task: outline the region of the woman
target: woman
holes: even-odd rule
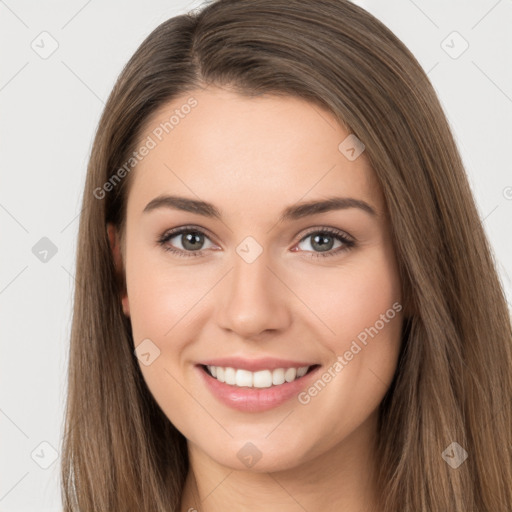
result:
[[[414,57],[387,28],[365,11],[344,0],[216,0],[196,13],[175,17],[160,25],[142,44],[118,78],[100,122],[89,165],[80,224],[62,473],[65,510],[244,510],[507,511],[512,509],[512,331],[505,300],[456,146],[432,86]]]

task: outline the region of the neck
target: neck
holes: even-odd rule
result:
[[[218,464],[198,447],[189,442],[189,452],[190,468],[186,481],[182,498],[181,512],[219,512],[228,509],[248,512],[265,510],[271,512],[295,512],[307,510],[321,510],[325,512],[373,512],[378,510],[377,503],[376,472],[375,464],[377,415],[375,414],[343,441],[312,460],[306,460],[286,470],[273,472],[259,472],[235,470]]]

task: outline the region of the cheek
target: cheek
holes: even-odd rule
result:
[[[145,347],[140,352],[150,354],[149,364],[145,364],[143,358],[139,357],[139,365],[144,379],[149,390],[166,415],[178,429],[186,431],[190,430],[188,423],[190,415],[190,392],[194,391],[188,382],[185,391],[182,370],[182,355],[187,343],[187,337],[178,335],[186,328],[188,321],[192,319],[191,307],[197,300],[198,286],[187,278],[186,273],[170,269],[162,260],[158,261],[148,253],[134,246],[126,263],[126,279],[134,346]]]
[[[395,302],[400,302],[400,293],[393,274],[383,265],[376,265],[367,268],[365,272],[355,273],[346,280],[346,286],[342,294],[338,296],[338,309],[335,330],[342,335],[340,341],[344,342],[349,339],[357,338],[363,342],[368,331],[375,327],[384,334],[390,320],[394,318],[396,311],[391,307]]]
[[[334,438],[341,438],[364,422],[378,406],[387,391],[395,373],[401,341],[402,309],[399,277],[392,252],[381,248],[366,252],[365,257],[339,268],[330,278],[323,278],[310,290],[308,298],[316,307],[315,311],[333,333],[321,328],[326,334],[322,338],[323,346],[328,349],[332,356],[314,383],[299,395],[299,402],[311,416],[317,418],[316,424],[332,424],[332,418],[337,418],[332,430],[336,435],[325,437],[323,448],[327,449]]]
[[[162,277],[158,269],[153,266],[148,264],[144,258],[138,258],[137,252],[132,252],[129,259],[127,259],[126,270],[127,291],[130,309],[130,317],[135,346],[144,338],[148,338],[152,339],[160,337],[164,328],[164,317],[162,314],[162,308],[166,298],[164,292],[165,288],[162,284]]]
[[[403,305],[401,303],[400,282],[395,260],[391,250],[386,248],[373,252],[355,270],[346,275],[346,286],[339,295],[337,314],[331,309],[331,317],[337,333],[336,340],[331,347],[342,367],[340,377],[333,387],[339,387],[340,394],[347,393],[360,400],[370,409],[379,403],[391,381],[395,372],[400,348]]]
[[[126,281],[134,343],[138,343],[143,339],[148,338],[158,340],[159,345],[169,339],[174,332],[174,327],[179,322],[180,327],[187,324],[191,310],[198,299],[198,295],[205,286],[196,277],[197,273],[192,270],[184,271],[166,261],[157,250],[141,249],[134,244],[127,252],[126,271]]]
[[[349,349],[352,340],[359,338],[364,341],[365,335],[369,338],[368,331],[376,325],[381,339],[389,337],[396,338],[397,322],[391,322],[398,314],[401,309],[400,281],[393,252],[388,247],[379,245],[349,259],[336,268],[316,272],[308,278],[297,281],[298,288],[307,303],[327,329],[322,328],[324,343],[338,355]]]
[[[393,378],[396,368],[401,343],[402,310],[399,275],[392,249],[377,245],[361,258],[355,258],[345,265],[341,266],[329,277],[322,277],[309,292],[308,300],[315,305],[315,311],[332,332],[323,329],[322,343],[332,355],[316,385],[301,396],[301,403],[311,405],[310,411],[322,418],[323,411],[336,411],[351,410],[353,414],[347,422],[339,425],[340,431],[344,431],[363,421],[381,401]],[[324,392],[324,386],[329,390]]]

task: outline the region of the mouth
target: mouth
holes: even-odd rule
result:
[[[210,361],[204,361],[196,366],[200,378],[210,393],[221,403],[231,408],[244,412],[263,412],[277,407],[298,396],[301,391],[311,384],[322,365],[273,359],[249,360],[233,358]]]
[[[302,378],[319,366],[314,364],[312,365],[297,367],[286,367],[271,369],[263,369],[258,371],[254,371],[238,368],[209,365],[200,365],[203,370],[211,377],[222,383],[239,388],[257,388],[261,389],[274,387],[293,382]]]

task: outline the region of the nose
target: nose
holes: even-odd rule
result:
[[[219,296],[217,304],[217,323],[222,329],[230,331],[245,339],[261,336],[267,331],[280,331],[285,329],[289,326],[291,319],[289,304],[292,294],[279,277],[279,273],[270,267],[270,262],[264,251],[255,261],[249,263],[237,254],[234,254],[232,271],[226,276],[224,285],[218,290]]]

